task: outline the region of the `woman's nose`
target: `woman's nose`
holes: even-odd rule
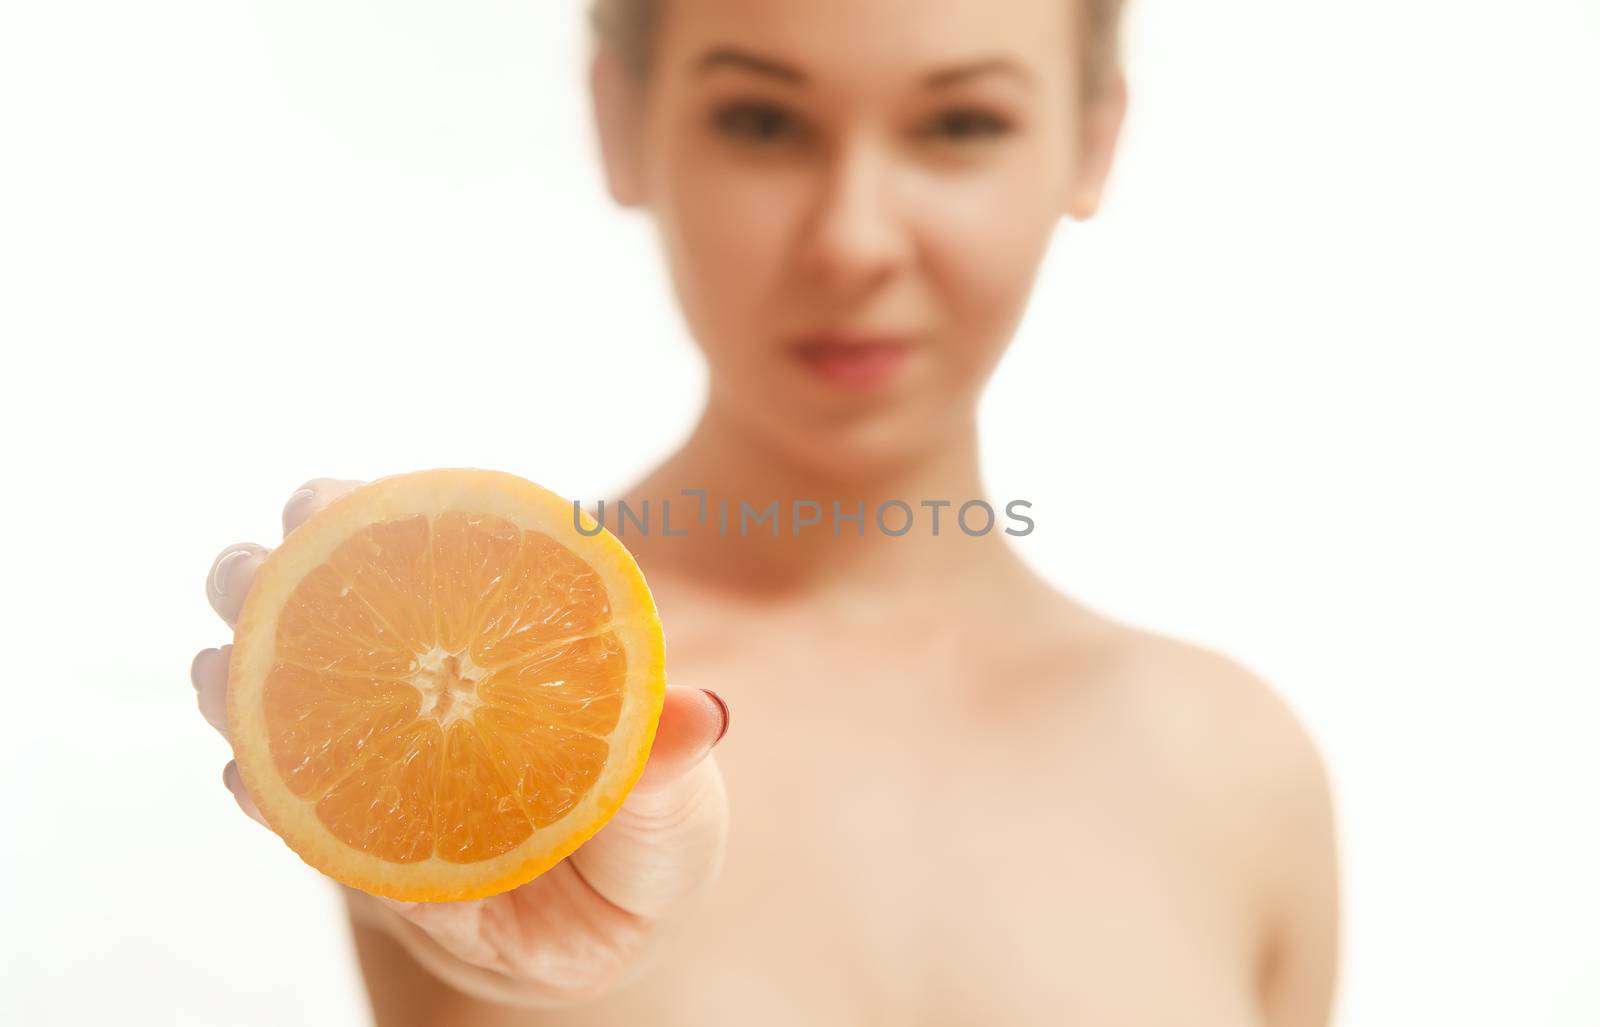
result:
[[[911,234],[900,213],[891,155],[868,144],[841,147],[822,167],[815,196],[801,235],[799,261],[803,275],[828,289],[855,291],[892,275],[910,258]]]

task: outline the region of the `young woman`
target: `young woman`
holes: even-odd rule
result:
[[[981,507],[957,524],[959,507],[983,497],[974,418],[980,391],[1015,329],[1058,221],[1091,217],[1112,160],[1126,99],[1115,55],[1119,0],[599,0],[591,83],[610,194],[657,225],[678,298],[710,368],[709,401],[688,442],[618,500],[657,511],[654,532],[626,534],[655,592],[669,636],[669,697],[648,770],[618,816],[566,862],[517,891],[479,902],[411,905],[346,891],[362,967],[380,1024],[745,1025],[1117,1024],[1306,1027],[1329,1022],[1338,944],[1336,847],[1328,782],[1314,746],[1274,690],[1219,654],[1118,623],[1051,589],[1008,548],[1005,514],[985,532]],[[244,544],[222,553],[207,579],[211,603],[230,624],[265,549]],[[228,650],[195,659],[201,707],[219,725]],[[313,480],[285,508],[286,531],[352,483]],[[223,777],[247,813],[255,811],[231,764]],[[780,523],[747,520],[777,500]],[[671,503],[674,534],[661,530],[662,503]],[[723,741],[732,705],[741,726]]]

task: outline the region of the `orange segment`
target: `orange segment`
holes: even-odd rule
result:
[[[278,773],[298,798],[317,799],[369,749],[414,721],[421,701],[415,689],[402,682],[362,676],[345,677],[284,663],[273,667],[265,683],[262,708],[273,743],[272,749]]]
[[[475,662],[484,667],[497,667],[537,653],[549,643],[601,630],[611,613],[606,589],[598,573],[569,548],[548,535],[524,531],[517,559],[511,565],[469,650]]]
[[[440,731],[436,724],[417,721],[403,731],[376,742],[371,756],[334,786],[315,806],[316,817],[338,841],[360,852],[394,863],[414,863],[429,859],[434,851],[436,795],[440,766]]]
[[[281,660],[310,668],[385,677],[402,677],[411,672],[414,659],[411,642],[393,631],[367,602],[353,590],[330,565],[312,567],[282,607],[277,628],[277,657]]]
[[[480,719],[511,779],[514,793],[539,828],[559,821],[591,789],[607,758],[607,742],[568,727],[528,717],[519,712],[492,705],[481,710]]]
[[[559,862],[611,818],[644,767],[664,694],[662,630],[648,589],[630,555],[608,531],[589,536],[575,529],[571,504],[520,478],[489,471],[441,470],[383,479],[343,496],[299,528],[260,567],[236,629],[228,692],[230,730],[241,775],[271,825],[304,860],[346,884],[399,899],[432,900],[478,897],[515,887]]]
[[[464,650],[485,618],[489,602],[495,595],[507,569],[517,561],[522,540],[522,530],[502,518],[445,513],[434,521],[432,538],[433,582],[439,632],[439,645],[447,651]]]
[[[429,547],[430,525],[427,516],[417,515],[372,525],[355,534],[332,554],[328,564],[394,635],[409,642],[411,650],[431,648],[436,635]]]
[[[534,828],[477,730],[465,719],[455,721],[446,734],[444,774],[440,781],[436,810],[439,833],[435,843],[441,858],[455,862],[470,863],[504,853],[530,836]]]
[[[478,691],[486,703],[520,712],[530,717],[559,724],[603,738],[612,731],[620,714],[628,670],[622,646],[614,631],[595,636],[575,639],[555,645],[521,662],[510,664],[488,674],[480,683]]]

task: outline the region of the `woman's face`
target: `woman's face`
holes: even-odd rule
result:
[[[1061,215],[1091,213],[1105,167],[1084,138],[1074,0],[666,0],[650,83],[624,114],[601,110],[613,194],[625,204],[646,206],[657,223],[677,295],[711,370],[711,404],[743,430],[820,472],[849,475],[885,470],[967,430],[979,393],[1018,323],[1043,255]],[[596,92],[603,109],[625,91],[614,83]]]

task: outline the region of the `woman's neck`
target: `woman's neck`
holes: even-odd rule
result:
[[[712,403],[683,447],[620,497],[635,516],[649,508],[648,530],[621,519],[616,503],[605,512],[604,523],[633,550],[647,574],[666,572],[704,587],[773,600],[830,597],[859,602],[895,602],[956,592],[996,596],[1038,581],[1006,543],[1007,516],[1004,504],[990,503],[992,525],[982,506],[968,509],[964,529],[957,516],[963,504],[983,499],[975,418],[966,418],[943,442],[899,463],[867,474],[846,475],[809,465],[743,431]]]

